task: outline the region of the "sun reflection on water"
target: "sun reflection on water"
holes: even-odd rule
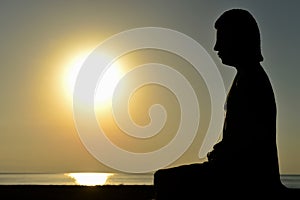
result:
[[[104,185],[109,177],[113,175],[114,174],[106,173],[70,173],[66,175],[70,177],[73,179],[74,179],[75,183],[79,185],[88,186]]]

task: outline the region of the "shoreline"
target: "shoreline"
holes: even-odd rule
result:
[[[8,197],[8,199],[29,199],[33,200],[37,199],[50,200],[96,200],[115,200],[119,199],[126,200],[150,200],[154,198],[154,189],[153,185],[111,185],[91,186],[69,185],[0,185],[0,193],[2,197]]]
[[[154,200],[155,196],[154,185],[111,185],[91,186],[69,185],[0,185],[0,193],[2,197],[7,197],[10,199],[29,199],[33,200],[37,199],[50,200],[96,200],[134,200]],[[296,197],[300,197],[300,188],[288,188],[288,192],[281,197],[287,197],[284,199],[293,199]]]

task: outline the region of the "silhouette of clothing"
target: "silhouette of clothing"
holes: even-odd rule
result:
[[[227,97],[225,108],[226,113],[223,130],[223,137],[221,141],[214,145],[213,150],[207,154],[208,161],[201,163],[197,163],[184,165],[167,169],[159,169],[154,175],[154,184],[157,194],[157,200],[162,199],[167,199],[196,198],[201,194],[207,192],[221,191],[231,195],[239,190],[238,194],[243,191],[255,195],[262,192],[267,193],[281,190],[283,187],[280,178],[277,152],[276,137],[276,104],[272,87],[267,75],[260,64],[255,64],[250,67],[248,65],[245,71],[239,70],[235,77]]]
[[[275,99],[271,84],[267,75],[260,64],[253,64],[250,66],[243,66],[243,70],[238,70],[229,92],[225,106],[226,115],[223,130],[223,137],[221,141],[214,146],[214,150],[208,154],[208,160],[219,167],[225,168],[227,172],[235,173],[239,172],[243,174],[243,179],[250,181],[256,185],[260,185],[264,187],[271,184],[280,182],[276,138],[276,106]]]
[[[278,157],[276,135],[276,125],[277,111],[275,98],[271,83],[266,73],[260,63],[263,59],[260,49],[260,38],[257,24],[249,12],[239,9],[232,9],[224,13],[216,22],[215,27],[217,30],[217,40],[214,50],[217,51],[222,63],[236,68],[237,72],[233,81],[225,103],[225,117],[221,141],[214,145],[213,150],[207,154],[208,161],[201,163],[194,163],[166,169],[157,170],[154,175],[154,184],[157,200],[164,199],[189,199],[198,198],[201,193],[217,191],[231,195],[242,192],[246,192],[247,196],[251,195],[255,196],[262,193],[267,194],[278,192],[277,195],[286,188],[281,182],[280,178]]]

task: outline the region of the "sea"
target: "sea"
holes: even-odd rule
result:
[[[113,185],[153,185],[153,174],[151,173],[138,174],[122,173],[85,173],[79,172],[81,173],[0,173],[0,185],[75,185],[90,186]],[[289,188],[295,188],[300,189],[300,175],[281,175],[281,180],[283,184]]]
[[[109,185],[153,185],[153,174],[147,173],[143,174],[113,173],[99,173],[82,172],[78,173],[0,173],[0,185],[79,185],[86,186]]]

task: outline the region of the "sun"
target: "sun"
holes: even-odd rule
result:
[[[117,61],[114,62],[109,66],[108,67],[99,81],[100,85],[95,91],[95,99],[94,99],[97,106],[107,106],[110,102],[115,88],[120,80],[124,74],[121,64]],[[64,82],[63,80],[64,88],[64,92],[69,100],[73,101],[73,94],[76,81],[79,72],[84,62],[87,58],[89,54],[88,52],[84,52],[86,53],[81,53],[71,59],[68,65],[64,74]],[[105,58],[104,54],[102,58]]]
[[[119,62],[115,62],[108,68],[107,68],[99,82],[99,87],[97,87],[95,94],[95,101],[96,107],[108,106],[111,102],[113,95],[115,89],[118,83],[124,74],[124,72],[121,67],[121,65]]]
[[[84,62],[88,55],[87,51],[82,53],[80,53],[77,55],[72,57],[68,63],[63,75],[63,84],[64,92],[69,100],[73,100],[73,96],[74,88],[77,76]]]

